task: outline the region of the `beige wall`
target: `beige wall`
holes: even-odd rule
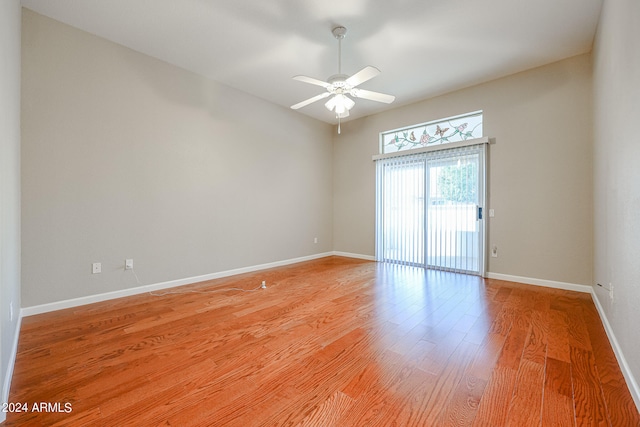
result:
[[[604,310],[635,379],[640,378],[640,342],[638,328],[640,321],[640,264],[639,260],[640,246],[640,133],[637,128],[640,115],[640,3],[636,0],[608,0],[604,3],[594,49],[594,202],[595,234],[594,281],[608,286],[611,282],[614,290],[612,300],[606,290],[596,287],[596,294]],[[635,382],[636,404],[640,407],[639,387]]]
[[[489,243],[498,246],[499,258],[489,258],[488,272],[586,285],[591,284],[592,262],[592,197],[591,66],[589,54],[570,59],[344,124],[341,135],[334,135],[334,250],[374,256],[375,168],[370,156],[379,153],[378,132],[478,110],[484,110],[484,134],[495,139],[495,144],[490,146],[489,207],[496,211],[489,224]]]
[[[2,0],[0,4],[0,76],[0,375],[0,402],[7,402],[11,367],[17,335],[18,318],[20,306],[20,28],[21,24],[19,0]],[[0,411],[0,423],[6,415]]]
[[[26,307],[139,286],[132,274],[124,271],[124,258],[132,258],[140,283],[146,285],[322,253],[332,250],[332,162],[331,127],[186,71],[26,10],[23,14],[22,173],[23,268],[22,305]],[[102,262],[102,274],[91,275],[91,262]]]

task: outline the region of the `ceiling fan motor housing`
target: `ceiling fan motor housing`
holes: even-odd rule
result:
[[[344,74],[336,74],[329,77],[327,81],[331,86],[326,89],[332,93],[338,93],[347,92],[352,88],[345,82],[349,76]]]

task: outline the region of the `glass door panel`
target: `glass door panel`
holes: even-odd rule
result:
[[[426,199],[427,209],[427,254],[426,263],[428,268],[478,273],[479,269],[480,257],[478,209],[480,204],[479,197],[479,153],[437,158],[427,161],[428,194]]]

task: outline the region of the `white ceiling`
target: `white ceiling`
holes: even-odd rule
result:
[[[358,99],[349,119],[357,118],[591,51],[602,0],[241,0],[23,0],[23,6],[49,17],[286,107],[323,92],[323,88],[291,80],[292,76],[302,74],[325,80],[337,71],[337,42],[330,31],[337,24],[347,27],[348,33],[342,44],[342,72],[351,75],[368,64],[379,68],[382,73],[360,87],[395,95],[396,101],[389,105]],[[297,111],[328,123],[336,123],[334,115],[323,107],[323,102],[318,102]]]

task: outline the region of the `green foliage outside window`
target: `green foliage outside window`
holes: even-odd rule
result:
[[[477,203],[477,164],[473,162],[457,165],[450,165],[442,167],[438,176],[438,184],[440,196],[448,202],[463,203]]]

